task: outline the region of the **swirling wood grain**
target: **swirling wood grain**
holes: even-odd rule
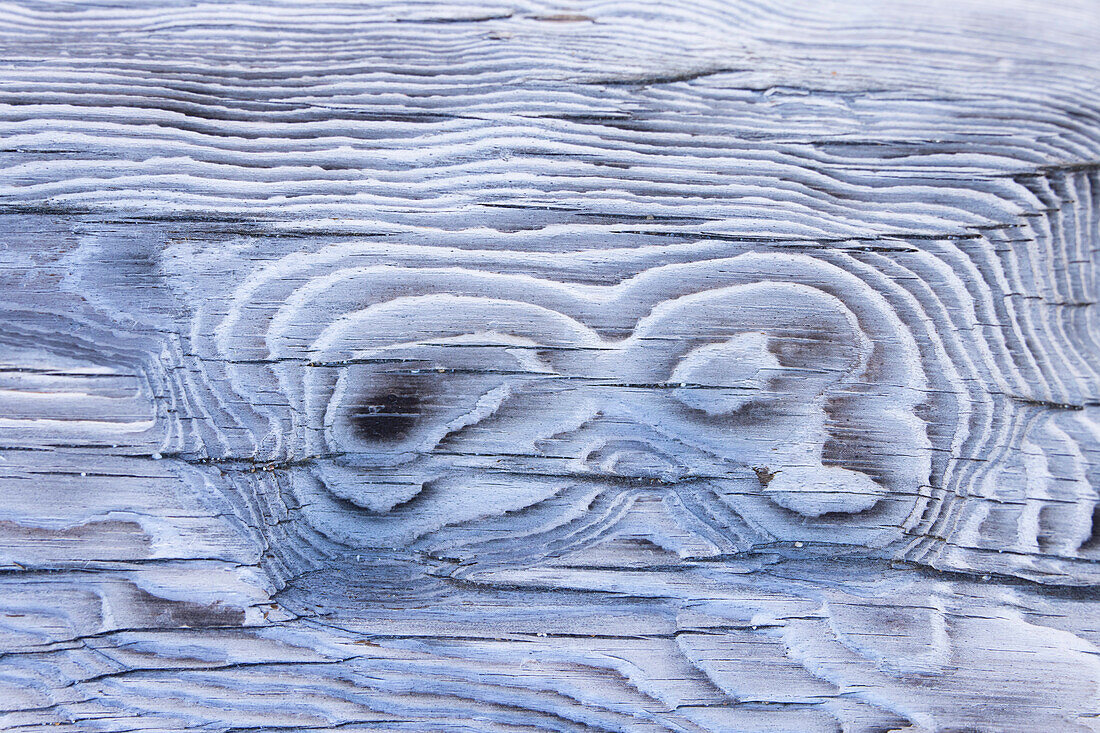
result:
[[[5,730],[832,731],[1085,731],[1099,728],[1100,333],[1097,316],[1100,15],[1093,3],[615,2],[45,3],[0,4],[0,572],[0,724]]]

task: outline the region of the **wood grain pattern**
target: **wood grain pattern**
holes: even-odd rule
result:
[[[4,730],[121,731],[1083,731],[1100,729],[1100,289],[1100,8],[1093,2],[580,2],[35,2],[0,3],[0,724]]]

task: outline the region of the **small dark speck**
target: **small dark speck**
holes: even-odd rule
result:
[[[771,471],[767,466],[754,466],[752,468],[756,475],[762,486],[767,487],[773,478],[777,475],[778,471]]]

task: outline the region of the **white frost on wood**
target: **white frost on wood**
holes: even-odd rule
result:
[[[7,4],[0,6],[0,232],[0,726],[10,730],[554,730],[677,731],[1094,730],[1099,727],[1100,333],[1097,322],[1100,13],[1094,3],[643,2],[462,4],[426,2]]]

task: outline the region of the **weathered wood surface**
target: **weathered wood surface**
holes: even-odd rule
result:
[[[3,3],[0,16],[0,594],[0,723],[6,730],[841,731],[1071,731],[1100,729],[1100,331],[1097,327],[1100,177],[1100,6],[1092,2],[760,2],[202,3]]]

